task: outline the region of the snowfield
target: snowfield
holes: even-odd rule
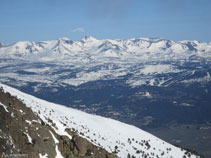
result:
[[[33,112],[39,116],[45,123],[49,125],[60,135],[67,135],[71,140],[71,136],[64,129],[68,128],[76,131],[80,136],[85,138],[96,145],[104,148],[109,152],[117,152],[118,157],[122,158],[126,158],[133,155],[138,158],[145,157],[142,155],[147,155],[153,158],[159,157],[160,158],[183,158],[186,151],[172,145],[142,130],[133,126],[111,119],[89,114],[70,108],[60,105],[48,102],[29,95],[10,87],[3,84],[0,85],[4,90],[5,92],[9,92],[12,96],[15,96],[26,104],[27,107],[31,108]],[[57,156],[58,158],[62,157],[56,145]],[[49,123],[48,119],[52,119],[53,123]],[[191,158],[197,158],[197,156],[190,155]],[[45,155],[40,155],[40,157],[48,157]],[[54,142],[57,142],[56,137]],[[52,124],[55,123],[55,125]]]
[[[125,78],[127,84],[132,87],[144,85],[159,86],[164,86],[162,85],[171,78],[167,77],[159,78],[155,81],[158,75],[160,76],[166,74],[171,73],[172,75],[185,74],[194,70],[200,71],[195,65],[208,67],[211,62],[211,43],[201,43],[197,41],[172,41],[160,38],[143,38],[121,39],[116,40],[106,39],[99,40],[87,35],[81,40],[77,41],[73,41],[67,38],[60,38],[56,40],[36,42],[23,41],[8,45],[0,45],[0,76],[1,82],[13,84],[15,85],[15,79],[21,86],[33,82],[39,82],[48,86],[50,85],[59,86],[79,86],[86,83],[102,80],[120,79]],[[184,80],[190,83],[194,80]],[[35,87],[35,91],[39,89],[39,87]],[[175,81],[183,83],[184,81]],[[187,68],[190,64],[192,67]],[[203,77],[200,77],[204,82]]]

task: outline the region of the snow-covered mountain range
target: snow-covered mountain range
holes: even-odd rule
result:
[[[132,124],[145,129],[150,129],[164,126],[168,127],[175,123],[178,125],[185,124],[185,125],[194,124],[199,127],[202,123],[209,127],[211,117],[210,112],[211,108],[210,104],[211,100],[211,43],[203,43],[196,41],[172,41],[160,38],[139,38],[114,40],[108,39],[99,40],[87,35],[81,40],[77,41],[73,41],[67,38],[61,38],[56,40],[36,42],[23,41],[8,45],[6,44],[0,44],[0,82],[9,85],[27,93],[49,101],[76,108],[90,113],[117,119],[126,123]],[[202,143],[194,146],[189,145],[188,147],[198,150],[198,147],[208,143],[210,136],[202,134],[200,139]],[[179,145],[186,146],[190,141],[181,140]],[[172,144],[179,138],[174,138],[175,133],[170,140]],[[211,151],[207,148],[207,152]]]
[[[116,40],[107,39],[103,40],[98,40],[91,36],[87,36],[79,41],[73,41],[66,38],[61,38],[57,40],[37,42],[31,42],[25,41],[19,42],[9,45],[0,45],[0,66],[1,72],[0,77],[4,80],[8,80],[8,77],[18,79],[23,84],[33,81],[34,82],[38,82],[42,81],[43,84],[66,85],[70,85],[77,86],[91,81],[104,80],[108,80],[126,78],[126,84],[127,84],[133,87],[142,85],[163,86],[176,82],[197,82],[210,80],[209,72],[206,69],[203,73],[193,80],[192,76],[196,74],[205,67],[210,64],[211,58],[211,43],[201,43],[197,41],[180,41],[176,42],[159,38],[140,38]],[[179,75],[184,76],[190,76],[187,78],[179,79],[175,81],[171,75]],[[164,76],[167,74],[172,74],[169,76]],[[46,63],[44,65],[39,63]],[[19,74],[26,74],[24,75],[17,75]]]
[[[70,108],[60,105],[52,103],[45,101],[24,93],[8,86],[1,84],[0,83],[0,87],[4,94],[3,95],[9,96],[8,93],[17,98],[24,103],[27,107],[31,109],[33,113],[41,119],[37,121],[35,119],[36,124],[41,124],[41,122],[51,127],[54,131],[54,132],[50,131],[55,141],[55,150],[57,153],[55,157],[58,158],[62,158],[63,157],[61,153],[58,148],[59,142],[53,133],[55,132],[58,136],[67,136],[71,141],[72,137],[67,131],[67,128],[96,145],[106,150],[111,153],[115,153],[121,158],[126,158],[130,157],[143,158],[147,157],[156,158],[182,158],[187,157],[192,158],[196,158],[198,157],[184,150],[174,146],[136,127],[119,122],[111,119],[89,114]],[[21,103],[17,103],[13,98],[11,102],[4,99],[1,101],[8,102],[8,105],[4,104],[0,102],[1,109],[4,109],[6,113],[10,113],[13,119],[17,119],[16,116],[17,115],[16,111],[21,111],[17,114],[25,115],[30,110],[23,111],[22,107],[17,106]],[[22,129],[19,130],[24,130],[23,132],[27,137],[29,144],[33,144],[37,142],[34,139],[35,135],[31,135],[34,124],[33,125],[33,120],[22,120],[29,124],[28,130]],[[10,143],[12,143],[14,148],[16,143],[10,135]],[[39,157],[48,157],[48,153],[41,153]],[[39,128],[37,127],[36,129],[39,137]],[[12,109],[14,112],[8,111]],[[22,151],[23,153],[27,151]]]

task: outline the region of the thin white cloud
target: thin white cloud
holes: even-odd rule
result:
[[[85,32],[84,28],[80,27],[73,29],[72,32]]]

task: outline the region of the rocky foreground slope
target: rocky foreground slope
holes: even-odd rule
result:
[[[109,153],[102,148],[95,145],[86,139],[85,139],[80,136],[74,131],[70,129],[66,128],[66,132],[67,132],[69,136],[62,135],[56,132],[49,124],[54,122],[48,118],[47,122],[45,122],[36,114],[20,100],[13,96],[12,97],[10,93],[6,93],[1,87],[0,92],[0,156],[4,157],[8,157],[17,156],[31,158],[54,158],[52,157],[61,158],[63,157],[68,158],[74,158],[78,157],[83,158],[93,158],[97,157],[102,158],[113,158],[118,157],[113,154]]]
[[[32,158],[42,158],[46,157],[67,158],[78,157],[109,158],[118,157],[125,158],[129,157],[146,158],[196,158],[198,157],[184,150],[167,143],[154,136],[135,127],[110,119],[98,116],[92,115],[56,104],[51,103],[34,97],[2,84],[0,84],[0,154],[25,154]]]

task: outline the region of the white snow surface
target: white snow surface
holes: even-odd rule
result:
[[[61,153],[58,148],[58,144],[59,142],[51,131],[49,131],[51,134],[54,140],[56,147],[55,151],[56,149],[56,157],[54,158],[64,158],[61,154]]]
[[[24,133],[27,137],[29,143],[33,144],[32,141],[32,139],[28,133],[24,132]]]
[[[109,152],[113,152],[117,145],[118,157],[123,158],[127,158],[127,154],[133,155],[138,158],[140,158],[143,156],[137,151],[143,151],[153,157],[159,156],[165,158],[182,158],[185,152],[185,151],[170,144],[134,126],[129,125],[115,120],[94,115],[89,114],[70,108],[60,105],[48,102],[29,95],[10,87],[0,83],[0,87],[2,87],[6,93],[7,92],[21,100],[26,104],[26,106],[31,108],[34,113],[38,115],[43,121],[53,127],[59,135],[68,135],[65,131],[66,128],[75,129],[80,136],[85,138],[96,145],[104,148]],[[51,119],[56,125],[56,127],[49,123],[47,119]],[[197,157],[191,154],[191,158],[195,158]],[[146,141],[150,146],[148,148]],[[55,140],[55,143],[58,143],[57,140]],[[59,151],[56,153],[59,155]],[[163,151],[164,155],[162,156]]]
[[[158,64],[156,65],[145,65],[145,67],[139,71],[141,72],[139,73],[146,74],[144,75],[159,73],[157,74],[169,73],[173,73],[178,72],[180,71],[172,67],[174,66],[167,64],[164,65]]]
[[[6,105],[5,105],[0,102],[0,106],[4,106],[3,107],[7,113],[8,112],[9,112]]]
[[[48,158],[48,154],[44,154],[44,155],[40,153],[39,156],[39,158]]]
[[[48,85],[53,84],[57,86],[64,85],[78,86],[85,83],[93,81],[101,80],[118,79],[128,75],[127,82],[125,82],[132,86],[138,86],[150,82],[151,85],[162,85],[163,80],[159,83],[157,83],[150,81],[156,75],[170,72],[175,73],[182,72],[173,64],[178,63],[178,64],[189,61],[194,61],[207,63],[211,63],[211,43],[203,43],[196,41],[172,41],[160,38],[143,38],[121,39],[116,40],[106,39],[99,40],[91,36],[87,36],[78,41],[73,41],[67,38],[60,38],[56,40],[36,42],[23,41],[8,45],[3,45],[0,49],[0,66],[3,70],[0,75],[1,82],[13,82],[9,79],[14,79],[23,85],[27,84],[29,82],[40,82]],[[28,74],[26,75],[21,75],[17,72],[21,70]],[[35,65],[32,63],[43,63],[41,67]],[[143,75],[149,75],[148,79],[143,78]],[[57,72],[62,69],[64,72]],[[139,71],[134,71],[135,67]],[[39,90],[38,86],[35,91]]]

